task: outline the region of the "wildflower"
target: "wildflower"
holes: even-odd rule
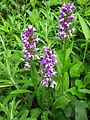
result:
[[[57,85],[55,81],[53,80],[52,79],[50,86],[52,88],[53,88]]]
[[[49,48],[45,48],[41,57],[41,61],[40,62],[41,67],[43,68],[40,72],[41,77],[43,77],[43,81],[42,79],[41,84],[47,87],[55,88],[54,87],[56,86],[56,82],[51,79],[56,75],[55,69],[54,71],[54,68],[56,64],[56,57]]]
[[[30,68],[30,66],[28,62],[25,62],[24,69],[26,69]]]
[[[71,27],[72,22],[75,18],[75,17],[72,13],[74,9],[74,5],[69,3],[67,3],[63,5],[60,12],[59,19],[58,33],[58,38],[63,40],[67,38],[72,36],[72,34],[74,31],[73,32],[74,28]]]
[[[27,29],[24,30],[24,32],[22,32],[22,39],[23,51],[22,52],[24,53],[24,57],[26,57],[22,60],[25,61],[25,65],[24,68],[27,69],[30,67],[29,61],[33,58],[35,58],[35,59],[39,57],[36,55],[36,53],[38,49],[37,47],[36,49],[36,44],[37,44],[39,40],[38,36],[34,37],[35,27],[34,29],[32,25],[29,25]]]

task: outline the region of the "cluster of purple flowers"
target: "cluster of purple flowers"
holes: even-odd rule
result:
[[[74,5],[69,3],[67,3],[63,5],[60,12],[59,19],[58,33],[58,38],[63,40],[67,38],[72,36],[72,34],[75,30],[75,29],[71,27],[71,23],[74,19],[75,17],[72,13],[74,9]]]
[[[38,49],[37,47],[36,49],[36,44],[37,44],[39,40],[38,36],[36,37],[34,37],[35,27],[34,29],[32,25],[29,25],[27,29],[24,30],[24,32],[22,32],[22,39],[23,47],[23,51],[25,58],[23,60],[25,63],[24,68],[27,69],[30,67],[30,63],[29,62],[32,58],[36,58],[37,60],[38,56],[37,57],[36,53]]]
[[[56,64],[56,57],[48,47],[46,47],[43,52],[42,57],[41,55],[40,65],[42,69],[41,68],[40,75],[43,79],[41,82],[42,85],[48,87],[54,88],[57,84],[56,83],[53,79],[55,77],[56,73],[54,68]],[[30,60],[34,59],[38,59],[39,58],[36,53],[37,53],[38,49],[37,47],[36,49],[36,44],[37,44],[39,40],[38,36],[34,37],[35,27],[34,29],[32,25],[29,25],[27,29],[24,30],[24,32],[22,32],[22,38],[23,48],[24,58],[21,59],[25,62],[24,68],[27,69],[30,67]],[[72,13],[74,9],[74,5],[69,3],[65,3],[62,7],[60,12],[59,19],[58,34],[58,38],[63,40],[72,36],[72,34],[75,30],[76,29],[72,28],[71,23],[74,19],[75,17],[73,13],[72,15]]]
[[[45,48],[41,57],[40,65],[41,65],[43,69],[40,71],[41,78],[42,77],[45,79],[41,81],[41,84],[47,87],[55,88],[54,87],[56,86],[56,82],[53,80],[52,79],[56,74],[55,70],[54,69],[54,68],[56,64],[56,57],[49,48]]]

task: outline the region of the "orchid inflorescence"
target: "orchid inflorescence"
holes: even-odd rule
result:
[[[34,37],[35,27],[34,29],[32,25],[29,25],[27,29],[26,28],[22,34],[22,37],[23,51],[25,58],[22,60],[26,62],[25,63],[24,68],[27,69],[31,66],[30,65],[29,61],[34,58],[37,59],[38,57],[36,53],[38,49],[37,47],[36,49],[36,44],[37,44],[39,40],[38,36],[36,37]]]
[[[73,28],[72,29],[71,23],[72,25],[72,22],[75,18],[74,14],[72,14],[72,13],[74,9],[75,8],[73,4],[67,3],[63,4],[63,5],[60,12],[59,19],[58,33],[58,38],[61,40],[63,40],[67,38],[72,37],[72,33],[76,30]]]
[[[53,80],[52,79],[56,74],[55,70],[54,69],[54,68],[56,64],[56,60],[57,62],[56,57],[48,47],[46,47],[45,49],[44,47],[43,55],[42,53],[40,64],[42,68],[42,70],[40,72],[41,77],[43,77],[43,81],[42,79],[41,84],[47,87],[51,86],[49,87],[54,88],[56,86],[56,82]]]

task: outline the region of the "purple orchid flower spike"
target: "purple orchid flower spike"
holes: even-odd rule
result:
[[[75,18],[74,14],[71,13],[73,12],[75,8],[73,4],[67,3],[63,4],[63,5],[60,11],[59,20],[58,33],[58,38],[61,40],[65,40],[67,38],[72,37],[72,33],[76,30],[75,29],[71,27],[72,22]]]
[[[36,53],[38,49],[37,47],[36,49],[36,44],[37,44],[39,40],[38,36],[36,37],[34,37],[35,28],[31,25],[29,25],[27,29],[25,29],[22,33],[22,39],[23,51],[22,52],[24,53],[24,57],[25,57],[23,61],[25,62],[25,64],[24,68],[26,69],[30,68],[30,66],[29,62],[32,58],[36,58],[35,59],[39,57],[36,55]]]
[[[56,75],[56,73],[54,69],[55,66],[57,61],[56,58],[56,57],[48,47],[46,47],[43,52],[42,56],[41,57],[40,66],[41,64],[42,69],[40,73],[41,77],[45,78],[41,81],[41,84],[47,87],[55,88],[54,87],[56,86],[56,82],[51,79]]]

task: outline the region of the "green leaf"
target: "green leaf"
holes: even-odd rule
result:
[[[38,119],[34,118],[28,117],[30,118],[23,119],[26,120],[36,120]]]
[[[90,90],[86,89],[80,89],[79,92],[84,93],[90,94]]]
[[[0,115],[0,120],[4,120],[5,119],[1,116]]]
[[[15,109],[16,109],[15,98],[11,101],[13,102],[10,102],[9,106],[10,114],[10,119],[14,119]]]
[[[76,79],[75,84],[78,88],[79,89],[83,88],[84,86],[82,81],[81,80],[77,80]]]
[[[34,9],[35,7],[35,5],[37,0],[32,1],[34,0],[30,0],[31,5]]]
[[[87,116],[84,105],[83,104],[81,101],[77,101],[75,105],[75,120],[88,120],[87,117]]]
[[[33,60],[30,68],[30,69],[32,82],[36,90],[38,84],[40,80],[40,77],[35,66],[35,64]]]
[[[79,14],[78,12],[79,20],[83,31],[83,35],[84,34],[87,41],[90,39],[90,30],[87,25],[83,18],[82,18]]]
[[[68,119],[69,118],[73,116],[73,112],[71,104],[68,104],[68,105],[61,108]]]
[[[59,79],[62,78],[62,74],[63,64],[64,56],[62,51],[60,49],[57,53],[57,61],[58,61],[56,65],[57,69],[57,72]]]
[[[1,88],[10,87],[14,85],[12,84],[1,84],[0,87]]]
[[[82,72],[84,71],[84,67],[83,62],[79,62],[77,63],[70,68],[70,73],[71,77],[79,77]]]
[[[83,5],[87,4],[88,0],[77,0],[77,3],[81,5]]]
[[[21,117],[20,116],[20,120],[25,120],[27,118],[29,111],[30,110],[23,110],[23,113]]]
[[[13,94],[10,94],[6,96],[3,101],[3,104],[7,104],[9,100],[11,100],[13,96]]]
[[[72,43],[68,49],[66,49],[65,62],[66,64],[68,60],[71,53],[72,53],[73,43]]]
[[[83,98],[84,100],[84,94],[79,92],[80,91],[75,88],[77,87],[73,87],[67,90],[67,91],[71,93],[73,93],[71,94],[77,96],[82,99]]]
[[[89,83],[90,85],[90,73],[88,73],[84,78],[84,83],[86,87]]]
[[[15,3],[18,3],[12,0],[9,0],[13,6],[14,5],[16,7],[17,7],[19,6]]]
[[[14,36],[16,39],[19,46],[20,47],[22,47],[21,41],[19,36],[18,38],[17,34],[16,36],[15,34]]]
[[[63,89],[66,90],[68,89],[69,85],[69,77],[68,72],[65,72],[63,78],[63,82],[62,80],[63,84],[61,85],[63,85]]]
[[[48,116],[49,112],[48,111],[44,111],[46,112],[43,112],[41,116],[41,120],[48,120]]]
[[[18,90],[14,90],[8,94],[15,94],[28,93],[32,93],[34,92],[24,89],[20,89]]]
[[[0,61],[0,68],[1,68],[6,71],[7,71],[7,70],[6,66]],[[7,72],[7,73],[8,73],[9,72]]]
[[[66,117],[64,112],[62,111],[64,110],[58,109],[57,110],[56,109],[54,113],[55,115],[55,120],[68,120],[68,118]]]
[[[42,109],[44,106],[44,102],[46,93],[46,89],[42,86],[40,85],[37,90],[36,93],[36,97],[37,95],[38,102]]]
[[[67,105],[70,101],[70,99],[69,99],[63,95],[61,96],[58,98],[57,98],[53,104],[52,109],[54,110],[62,107],[63,106]]]
[[[57,5],[63,2],[56,0],[48,0],[50,1],[46,1],[46,3],[49,7],[53,5]]]
[[[1,103],[0,102],[0,107],[1,111],[3,111],[8,117],[8,111],[6,107]]]
[[[31,109],[30,114],[31,112],[31,117],[34,118],[38,118],[40,114],[42,111],[40,108],[33,108],[35,109]]]

